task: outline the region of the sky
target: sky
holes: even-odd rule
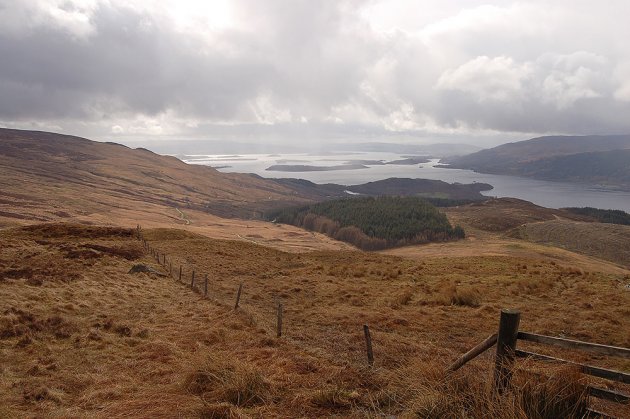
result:
[[[233,0],[0,0],[0,126],[61,132],[100,140],[128,142],[147,140],[211,139],[286,144],[335,141],[454,142],[493,144],[548,134],[630,134],[630,24],[630,0],[481,1],[473,0]]]

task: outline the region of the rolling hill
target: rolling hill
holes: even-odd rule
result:
[[[271,206],[325,200],[345,190],[339,185],[317,185],[297,180],[273,181],[250,175],[225,175],[207,167],[193,166],[143,150],[54,134],[4,130],[0,132],[0,287],[0,417],[390,417],[453,417],[522,419],[539,405],[525,401],[585,400],[584,391],[566,391],[567,371],[523,360],[514,374],[514,391],[502,399],[491,396],[493,353],[492,349],[453,374],[444,372],[447,365],[496,330],[500,309],[510,307],[521,310],[524,331],[628,347],[630,270],[607,261],[601,247],[589,253],[583,244],[592,237],[611,247],[626,248],[630,236],[624,233],[609,243],[604,234],[580,235],[575,251],[568,251],[571,229],[553,229],[553,238],[538,230],[581,215],[539,207],[521,200],[500,199],[440,209],[473,234],[462,240],[393,249],[383,252],[364,252],[316,233],[263,221],[221,218],[209,213],[248,217]],[[612,369],[627,370],[627,361],[558,349],[549,354]],[[628,406],[614,407],[591,398],[589,406],[627,418]],[[375,365],[367,365],[363,324],[371,328]],[[366,186],[365,194],[395,188],[397,183],[383,182]],[[277,310],[281,302],[284,312],[282,335],[277,336]],[[570,375],[573,384],[600,383],[595,379]],[[135,223],[139,223],[150,250],[136,236]],[[628,384],[613,384],[609,389],[628,393]],[[524,240],[507,234],[517,228],[527,234]],[[600,230],[596,223],[580,223],[592,233]],[[235,297],[242,284],[241,304],[235,309]],[[150,269],[134,274],[138,263]],[[422,182],[411,182],[407,190],[422,186]]]
[[[520,142],[510,143],[461,157],[451,159],[446,161],[451,168],[469,169],[484,173],[526,176],[544,180],[581,182],[625,189],[630,189],[630,136],[548,136]]]
[[[630,241],[630,226],[560,220],[552,220],[545,222],[526,224],[519,227],[509,233],[513,237],[538,243],[560,247],[571,251],[596,257],[600,259],[607,260],[630,269],[630,250],[627,245]]]
[[[575,254],[553,252],[512,255],[462,256],[447,250],[435,256],[405,257],[345,250],[293,254],[250,243],[213,239],[177,229],[145,229],[143,237],[168,260],[159,264],[134,236],[133,229],[51,223],[0,230],[0,352],[0,418],[43,417],[305,417],[436,417],[457,417],[511,419],[531,417],[569,417],[524,415],[524,409],[537,409],[529,398],[557,407],[556,400],[583,398],[581,390],[553,390],[584,379],[541,362],[519,361],[514,378],[514,393],[500,399],[489,393],[494,356],[490,350],[455,373],[445,373],[446,365],[496,330],[500,308],[513,307],[521,309],[523,330],[620,346],[630,346],[629,293],[623,290],[624,272],[612,267],[577,269]],[[610,368],[624,369],[625,360],[554,349],[553,355]],[[374,367],[367,366],[362,324],[370,325],[374,350]],[[283,336],[276,336],[276,307],[284,303]],[[191,287],[192,272],[209,279],[208,296],[199,280]],[[155,273],[133,273],[131,268],[138,263],[152,268]],[[234,298],[240,283],[244,285],[239,308],[234,309]],[[628,406],[619,406],[616,417],[628,417]],[[595,409],[611,408],[592,400]],[[618,384],[615,389],[627,392],[628,385]],[[532,371],[540,377],[532,388]],[[467,247],[483,248],[477,241]],[[177,266],[184,266],[180,281]]]
[[[276,205],[311,201],[307,197],[274,182],[246,174],[223,174],[209,167],[188,165],[173,157],[162,156],[144,149],[131,149],[120,144],[96,142],[73,136],[41,132],[0,129],[0,183],[2,190],[0,197],[0,215],[6,218],[39,221],[51,221],[95,214],[113,214],[109,219],[115,219],[116,214],[124,210],[139,214],[177,208],[204,211],[223,216],[253,217],[257,212]]]
[[[73,136],[44,132],[0,129],[0,223],[15,224],[73,219],[87,222],[132,225],[151,216],[164,222],[178,220],[188,225],[190,212],[211,214],[223,217],[249,219],[259,218],[266,210],[348,196],[343,185],[320,185],[296,179],[266,179],[253,174],[223,173],[206,166],[186,164],[174,157],[159,155],[145,149],[132,149],[119,144],[97,142]],[[452,185],[445,182],[402,179],[391,179],[386,181],[354,186],[358,191],[369,195],[392,194],[424,194],[456,198],[483,199],[479,192],[490,185]]]

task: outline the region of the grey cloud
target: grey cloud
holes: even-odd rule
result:
[[[248,130],[286,138],[350,136],[426,135],[455,129],[459,132],[588,133],[630,132],[629,54],[618,44],[630,34],[621,21],[612,25],[604,19],[621,19],[627,8],[623,2],[610,2],[610,10],[596,9],[587,2],[558,2],[552,7],[542,2],[522,3],[498,2],[493,6],[467,7],[464,1],[450,18],[411,31],[395,30],[378,33],[359,11],[373,3],[355,0],[314,2],[306,0],[233,1],[237,25],[215,31],[180,30],[170,18],[149,7],[131,7],[117,1],[90,1],[75,7],[73,1],[65,1],[62,17],[56,20],[35,2],[0,2],[0,123],[16,125],[38,122],[104,136],[130,134],[204,135],[208,133],[243,135]]]

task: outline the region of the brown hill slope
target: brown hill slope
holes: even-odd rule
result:
[[[563,248],[575,252],[585,254],[613,262],[630,269],[630,226],[598,223],[588,223],[564,220],[554,220],[550,221],[522,225],[509,234],[510,236],[529,241]]]
[[[482,202],[449,208],[444,210],[452,221],[457,224],[461,224],[478,230],[492,232],[505,232],[521,225],[528,223],[539,222],[563,218],[575,220],[593,221],[588,217],[576,215],[564,210],[559,210],[542,207],[527,201],[515,198],[497,198]]]
[[[2,355],[0,389],[0,417],[54,416],[59,417],[364,417],[369,416],[430,417],[438,410],[444,417],[499,418],[524,418],[518,396],[493,401],[485,391],[494,359],[490,351],[452,375],[444,375],[443,367],[496,329],[499,309],[505,307],[521,308],[523,330],[629,347],[629,295],[622,287],[630,278],[619,273],[574,270],[572,261],[538,257],[452,257],[446,254],[414,260],[361,252],[320,252],[296,255],[241,242],[215,240],[173,229],[146,230],[145,238],[176,267],[184,265],[183,282],[150,274],[128,274],[134,263],[144,263],[166,272],[147,256],[128,230],[53,224],[0,231],[0,346]],[[550,354],[596,365],[624,369],[624,361],[553,349]],[[375,368],[366,368],[362,324],[370,324],[375,352]],[[200,279],[209,274],[209,299],[189,289],[192,269]],[[284,335],[275,338],[275,306],[284,303]],[[549,365],[518,362],[527,369],[549,374],[554,371]],[[233,310],[235,291],[241,282],[245,284],[239,310]],[[514,381],[519,387],[528,376],[519,368]],[[616,414],[627,418],[628,408]]]
[[[600,223],[589,217],[575,214],[563,209],[552,209],[541,207],[529,202],[513,198],[500,198],[472,204],[444,209],[451,223],[459,224],[466,230],[469,240],[476,240],[477,244],[465,243],[460,246],[444,246],[441,250],[471,255],[492,254],[516,254],[526,250],[544,254],[556,251],[551,249],[533,248],[526,242],[555,247],[610,262],[626,268],[630,267],[629,260],[630,254],[627,250],[630,245],[630,226]],[[438,247],[432,245],[432,250],[428,248],[417,251],[410,249],[393,254],[408,254],[417,253],[421,255],[433,251],[440,251]],[[595,260],[591,260],[587,263],[596,266]]]
[[[133,211],[140,217],[144,213],[176,208],[206,211],[223,216],[251,217],[271,206],[311,201],[308,197],[276,183],[252,175],[220,173],[210,167],[187,165],[173,157],[161,156],[144,149],[132,149],[116,144],[95,142],[72,136],[41,132],[0,129],[0,218],[46,221],[78,217],[96,213],[109,214],[112,221],[121,210]]]

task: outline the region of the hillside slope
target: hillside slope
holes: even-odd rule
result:
[[[222,217],[252,219],[260,218],[266,210],[348,196],[344,185],[320,185],[297,179],[267,179],[252,174],[222,173],[208,166],[189,165],[173,157],[159,155],[144,149],[133,149],[118,144],[97,142],[78,137],[44,132],[0,129],[0,225],[73,219],[102,224],[133,225],[137,222],[147,223],[151,217],[171,223],[178,220],[185,224],[189,223],[188,214],[192,212],[218,215]],[[491,189],[489,185],[463,185],[416,179],[388,179],[384,181],[352,186],[366,194],[425,194],[452,198],[483,199],[480,190]]]
[[[576,269],[573,256],[499,256],[461,257],[448,252],[420,258],[405,258],[354,251],[315,252],[291,254],[248,243],[212,239],[176,229],[151,229],[143,232],[151,247],[168,257],[162,267],[144,251],[131,230],[62,224],[47,224],[0,230],[0,354],[0,417],[331,417],[432,417],[437,410],[445,417],[521,419],[520,396],[489,399],[493,351],[488,351],[454,374],[444,374],[445,366],[496,330],[500,308],[511,307],[522,310],[522,330],[629,347],[630,294],[623,291],[629,272]],[[624,369],[624,360],[556,349],[552,355],[609,368]],[[368,324],[372,334],[375,362],[373,368],[367,367],[362,324]],[[129,273],[131,267],[141,262],[166,275],[173,264],[173,276]],[[284,304],[283,337],[275,337],[277,303]],[[553,374],[549,364],[518,362],[525,370]],[[520,392],[531,375],[518,367],[514,382]],[[234,310],[234,297],[241,282],[244,288],[238,309]],[[197,292],[190,290],[192,270],[197,271]],[[208,298],[204,298],[202,278],[209,278]],[[617,417],[628,417],[628,407],[621,406]],[[183,280],[178,282],[178,266],[183,266]],[[613,387],[628,392],[628,386],[620,384]]]
[[[630,187],[630,149],[583,153],[561,156],[556,156],[537,160],[519,165],[520,175],[555,181],[585,182],[608,186],[621,186]]]
[[[96,142],[72,136],[41,132],[0,129],[0,215],[6,218],[45,221],[64,219],[94,213],[111,213],[124,209],[141,213],[167,207],[172,211],[176,208],[198,210],[229,217],[254,217],[259,212],[274,206],[311,201],[307,197],[272,181],[246,174],[225,174],[205,166],[188,165],[173,157],[159,155],[144,149],[131,149],[123,145]]]
[[[596,223],[590,223],[562,220],[554,220],[545,222],[526,224],[519,227],[514,231],[509,236],[529,241],[563,248],[575,252],[584,254],[613,262],[630,270],[630,249],[628,245],[630,241],[630,226]]]
[[[504,233],[516,227],[526,224],[552,220],[560,218],[583,221],[594,221],[589,217],[583,216],[564,210],[551,209],[539,206],[527,201],[514,198],[499,198],[445,209],[452,222],[486,232]]]
[[[497,147],[450,160],[448,167],[475,170],[484,173],[515,175],[532,177],[545,180],[572,181],[602,184],[626,189],[630,188],[630,166],[626,162],[630,161],[630,136],[556,136],[552,137],[542,137],[526,141],[505,144]]]

